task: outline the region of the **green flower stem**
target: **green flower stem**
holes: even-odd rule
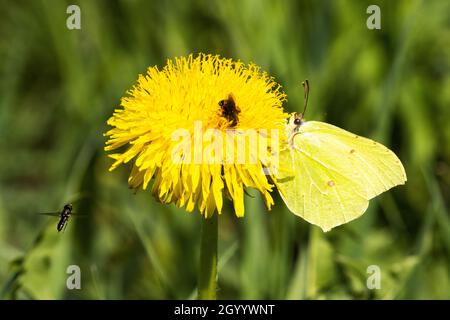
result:
[[[202,217],[201,228],[201,233],[200,264],[198,278],[198,300],[216,300],[217,280],[217,262],[218,260],[217,256],[218,246],[218,214],[214,213],[211,218],[206,218]]]

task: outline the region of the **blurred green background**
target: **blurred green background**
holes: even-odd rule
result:
[[[200,215],[156,203],[148,191],[134,194],[126,187],[130,167],[123,166],[111,173],[107,170],[112,162],[103,151],[107,119],[119,104],[121,98],[148,66],[163,66],[167,58],[199,52],[212,53],[257,64],[274,76],[288,94],[287,110],[298,111],[303,102],[301,80],[310,79],[311,93],[307,119],[323,120],[359,134],[379,140],[394,150],[405,165],[409,182],[373,200],[364,216],[355,221],[326,233],[288,212],[278,195],[274,193],[276,206],[268,213],[259,196],[246,198],[246,218],[237,220],[230,207],[220,218],[219,245],[219,298],[248,299],[399,299],[450,298],[450,218],[448,209],[450,198],[450,1],[362,1],[340,0],[318,1],[51,1],[2,1],[0,5],[0,286],[1,298],[62,299],[176,299],[195,298],[199,252]],[[75,210],[88,216],[71,220],[65,233],[56,233],[57,218],[42,216],[37,212],[59,210],[64,203],[76,199]],[[68,30],[66,8],[71,3],[81,7],[81,30]],[[71,263],[81,267],[81,290],[68,290],[66,269]],[[381,30],[368,30],[366,9],[372,3],[381,7]],[[381,268],[381,290],[369,290],[366,285],[370,264]]]

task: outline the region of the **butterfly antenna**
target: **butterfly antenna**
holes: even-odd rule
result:
[[[309,91],[309,82],[306,78],[306,80],[302,82],[302,85],[304,89],[304,109],[302,113],[302,120],[304,117],[304,115],[306,111],[308,103]]]

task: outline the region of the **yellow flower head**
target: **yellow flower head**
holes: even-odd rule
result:
[[[277,83],[254,65],[247,66],[238,61],[203,54],[196,57],[191,56],[169,60],[164,68],[150,67],[145,75],[140,75],[136,84],[121,101],[122,108],[116,110],[107,123],[114,128],[105,133],[109,137],[104,150],[109,151],[127,145],[126,151],[108,155],[116,160],[110,170],[133,159],[133,168],[128,181],[131,188],[146,188],[153,178],[152,193],[162,203],[173,203],[191,212],[197,204],[201,213],[207,217],[212,215],[216,209],[221,214],[224,194],[233,202],[236,215],[240,217],[244,215],[244,188],[248,187],[260,190],[269,209],[274,202],[270,194],[276,180],[270,169],[276,166],[276,151],[280,142],[284,139],[284,130],[287,114],[283,113],[282,105],[285,95]]]

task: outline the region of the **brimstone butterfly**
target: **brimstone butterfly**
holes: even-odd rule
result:
[[[371,199],[395,186],[405,183],[407,179],[403,165],[396,155],[386,147],[370,139],[359,136],[337,127],[323,122],[302,120],[304,113],[293,113],[290,117],[286,126],[286,133],[288,140],[286,146],[280,153],[280,169],[277,177],[280,194],[290,211],[311,223],[317,225],[326,231],[357,218],[365,212]],[[305,80],[305,111],[307,105],[309,86]]]

